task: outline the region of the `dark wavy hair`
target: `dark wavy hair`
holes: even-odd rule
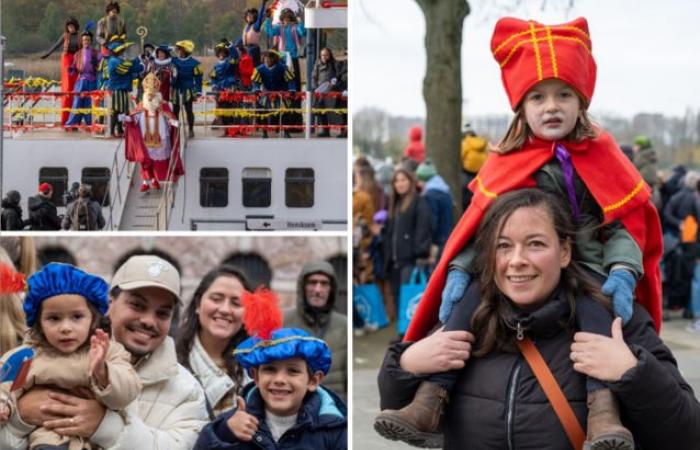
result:
[[[244,20],[249,15],[251,15],[252,19],[250,23],[254,23],[257,21],[259,13],[257,9],[255,8],[250,8],[245,11],[244,16]]]
[[[569,210],[558,197],[541,190],[532,188],[512,191],[498,197],[485,213],[476,235],[475,246],[477,256],[475,262],[476,271],[480,285],[481,302],[472,319],[472,328],[476,339],[474,356],[482,356],[494,350],[509,348],[513,343],[514,335],[507,323],[509,307],[508,300],[500,291],[495,282],[496,262],[496,254],[499,236],[508,218],[519,208],[534,207],[543,209],[552,220],[556,232],[561,243],[569,242],[572,248],[571,261],[569,265],[561,270],[560,287],[570,307],[570,314],[566,325],[573,328],[575,317],[575,300],[577,296],[586,295],[610,309],[610,300],[601,293],[598,285],[592,277],[576,262],[579,258],[574,244],[576,232]]]
[[[120,11],[120,6],[118,1],[111,1],[106,5],[105,9],[106,15],[107,13],[108,15],[111,10],[115,10],[119,15]]]
[[[251,287],[243,271],[235,266],[225,264],[217,267],[205,274],[197,287],[185,312],[176,344],[177,361],[193,373],[189,360],[189,356],[192,350],[195,336],[200,332],[201,328],[196,310],[200,305],[204,294],[219,277],[231,277],[237,279],[242,284],[244,289],[250,291]],[[232,356],[233,349],[249,336],[242,325],[240,330],[232,336],[224,352],[225,368],[228,375],[235,383],[235,389],[237,394],[241,392],[244,375],[244,370]]]
[[[80,27],[79,21],[74,17],[71,16],[66,19],[64,25],[64,30],[67,34],[69,32],[68,30],[68,26],[72,24],[75,28],[75,32],[77,33]]]

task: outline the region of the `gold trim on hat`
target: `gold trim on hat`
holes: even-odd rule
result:
[[[554,77],[558,79],[558,70],[556,58],[556,54],[554,50],[554,46],[552,36],[551,28],[546,26],[548,45],[549,47],[551,63]]]
[[[324,340],[311,336],[287,336],[287,337],[271,340],[262,340],[256,343],[253,347],[246,349],[234,349],[233,355],[249,353],[259,348],[271,347],[272,346],[294,340],[315,341],[320,342],[325,344]]]
[[[531,30],[528,30],[516,33],[515,33],[507,38],[492,51],[494,55],[498,53],[505,46],[512,40],[518,37],[520,37],[531,33]],[[590,41],[590,36],[586,32],[579,28],[574,26],[568,25],[562,26],[556,26],[552,27],[555,31],[562,30],[574,31],[584,36],[588,40]],[[544,28],[536,28],[535,33],[546,30]]]
[[[531,20],[529,23],[530,28],[531,40],[533,48],[535,54],[536,64],[538,76],[538,80],[543,80],[543,74],[542,63],[540,54],[539,49],[538,40],[536,35],[534,23]]]

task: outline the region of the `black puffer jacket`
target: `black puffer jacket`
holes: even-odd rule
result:
[[[432,212],[429,205],[423,197],[416,193],[412,201],[404,212],[397,211],[393,218],[389,220],[383,231],[385,237],[383,238],[386,270],[390,270],[395,261],[397,267],[414,266],[417,258],[428,258],[432,239],[432,231],[433,223]]]
[[[1,205],[2,209],[2,212],[0,216],[0,230],[22,230],[25,224],[22,218],[22,207],[19,205],[20,199],[18,191],[10,191],[6,197],[2,199]]]
[[[53,231],[61,229],[61,220],[57,214],[57,208],[46,198],[40,195],[28,198],[29,216],[29,221],[32,230],[39,231]]]
[[[469,360],[451,393],[444,424],[446,449],[508,449],[556,450],[572,448],[563,429],[529,366],[519,353],[502,351]],[[656,335],[649,314],[642,307],[636,307],[632,319],[624,328],[625,339],[639,361],[638,365],[624,374],[623,379],[609,385],[620,401],[623,422],[634,434],[637,449],[656,450],[668,448],[681,449],[697,449],[700,442],[700,406],[691,388],[681,376],[671,352]],[[569,356],[572,332],[557,324],[557,319],[567,315],[568,307],[565,302],[553,300],[531,315],[528,334],[535,342],[585,429],[587,412],[585,376],[574,371]],[[409,344],[397,344],[389,349],[378,377],[382,409],[397,409],[410,402],[421,378],[399,369],[400,354]]]

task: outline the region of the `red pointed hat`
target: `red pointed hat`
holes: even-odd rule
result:
[[[491,43],[491,50],[502,71],[502,80],[512,108],[514,111],[529,89],[542,80],[556,78],[567,83],[576,89],[586,101],[586,107],[590,102],[594,91],[597,67],[592,54],[592,45],[586,19],[581,17],[561,25],[545,25],[532,20],[528,21],[507,17],[497,21]]]

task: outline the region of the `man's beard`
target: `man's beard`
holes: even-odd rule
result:
[[[161,104],[160,100],[157,96],[150,100],[146,97],[145,96],[142,102],[142,104],[143,108],[152,114],[156,112]]]

